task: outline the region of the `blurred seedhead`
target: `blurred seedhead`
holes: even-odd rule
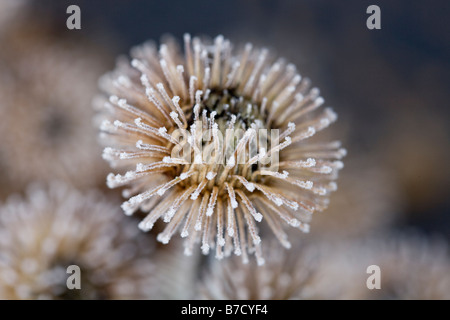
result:
[[[137,229],[134,222],[119,212],[115,203],[95,190],[82,193],[61,182],[52,182],[49,186],[35,185],[29,188],[25,198],[13,194],[0,209],[0,299],[147,299],[154,298],[156,288],[152,277],[155,267],[151,260],[154,249],[154,242]],[[80,268],[81,289],[69,289],[67,282],[68,277],[67,268],[73,264]]]
[[[316,271],[322,263],[322,259],[317,247],[310,245],[305,246],[295,245],[290,250],[283,250],[278,243],[273,242],[264,248],[266,258],[266,264],[258,267],[255,260],[251,260],[248,264],[242,264],[236,257],[223,261],[212,261],[203,276],[199,288],[199,297],[203,299],[226,300],[287,300],[310,299],[334,299],[339,291],[331,288],[324,288],[315,286],[318,280]]]
[[[7,193],[23,190],[30,181],[49,181],[53,179],[63,180],[80,187],[102,185],[105,173],[100,159],[101,151],[96,142],[96,134],[91,121],[93,113],[91,102],[94,95],[98,77],[104,71],[110,59],[90,41],[68,36],[60,37],[48,22],[25,14],[16,20],[2,36],[2,43],[5,43],[0,54],[0,114],[2,121],[0,125],[0,162],[3,169],[2,181]]]
[[[389,235],[384,233],[383,236],[372,237],[357,241],[351,241],[330,245],[323,249],[327,261],[321,265],[317,272],[321,281],[317,286],[329,288],[338,287],[344,288],[338,299],[422,299],[427,300],[444,299],[450,299],[450,263],[448,247],[441,239],[429,239],[416,235],[405,235],[401,234]],[[378,266],[380,270],[381,289],[368,289],[367,280],[374,272],[367,273],[367,268],[372,265]]]

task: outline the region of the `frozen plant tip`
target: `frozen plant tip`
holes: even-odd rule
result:
[[[335,179],[342,165],[341,158],[346,154],[338,142],[324,143],[310,142],[310,138],[336,120],[337,116],[330,108],[320,109],[324,101],[317,88],[310,89],[309,80],[301,77],[292,64],[287,64],[283,59],[273,60],[266,49],[255,49],[249,44],[240,50],[234,49],[229,41],[220,35],[213,40],[194,38],[184,35],[184,55],[174,39],[168,39],[158,48],[151,42],[133,49],[131,62],[120,60],[116,69],[102,78],[100,84],[107,97],[102,106],[101,137],[105,145],[104,158],[115,168],[122,171],[107,176],[107,185],[112,188],[125,186],[124,195],[129,199],[121,205],[126,214],[132,214],[139,209],[149,214],[139,225],[142,230],[150,230],[158,219],[162,219],[168,224],[157,239],[166,244],[177,231],[185,238],[185,253],[190,254],[198,242],[206,255],[215,247],[215,255],[219,259],[233,252],[247,262],[249,253],[254,252],[259,263],[263,263],[258,223],[265,220],[284,247],[291,247],[282,226],[286,223],[307,233],[312,212],[326,209],[329,193],[336,189]]]

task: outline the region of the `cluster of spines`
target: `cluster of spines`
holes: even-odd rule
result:
[[[149,230],[161,216],[169,225],[157,238],[165,244],[187,218],[180,236],[185,237],[192,234],[185,251],[189,254],[195,241],[200,240],[205,255],[214,244],[212,223],[217,224],[217,258],[224,256],[220,247],[233,242],[236,254],[242,254],[245,248],[254,246],[259,262],[264,260],[258,255],[260,240],[255,222],[266,216],[270,226],[283,244],[290,246],[277,220],[282,220],[305,231],[309,229],[308,223],[299,220],[290,212],[300,210],[307,215],[326,206],[326,199],[318,201],[309,196],[304,200],[293,200],[284,195],[284,190],[260,182],[262,177],[281,181],[307,190],[317,196],[323,196],[336,189],[336,183],[299,179],[287,170],[303,170],[311,174],[330,175],[342,168],[342,162],[329,160],[342,158],[345,153],[338,142],[323,144],[307,144],[301,143],[336,120],[336,115],[329,107],[317,116],[310,116],[324,102],[316,87],[308,91],[309,82],[296,73],[294,66],[279,60],[269,67],[267,50],[252,51],[252,45],[246,45],[242,54],[237,57],[231,55],[231,44],[220,36],[215,39],[213,46],[207,46],[197,38],[185,37],[185,62],[178,54],[172,43],[162,44],[158,53],[153,46],[148,45],[132,50],[135,57],[130,63],[140,76],[122,74],[113,80],[110,92],[118,92],[141,105],[137,106],[112,94],[105,107],[118,117],[127,121],[105,120],[100,128],[117,144],[128,146],[122,149],[107,147],[103,156],[114,166],[121,164],[135,164],[135,168],[124,174],[109,174],[107,181],[109,188],[131,185],[123,194],[130,199],[121,206],[128,215],[140,208],[151,213],[140,223],[141,230]],[[214,111],[209,114],[201,106],[214,87],[226,90],[232,89],[260,106],[260,112],[267,115],[266,123],[255,122],[244,134],[229,157],[220,166],[215,162],[216,158],[203,159],[199,157],[198,130],[210,128],[215,157],[219,154],[217,133],[219,129]],[[247,157],[242,169],[237,170],[239,156],[247,150],[256,128],[285,128],[280,135],[280,143],[268,150],[262,149],[252,158]],[[182,158],[172,157],[172,150],[184,147],[172,135],[175,129],[187,135],[194,156],[192,164]],[[274,153],[281,151],[283,155],[279,164],[282,173],[262,167],[252,171],[247,169]],[[227,128],[234,129],[236,117],[231,117]],[[246,240],[244,219],[251,242]],[[222,235],[226,223],[228,242]],[[260,204],[259,213],[250,197]],[[193,117],[193,123],[189,124],[188,117]],[[162,200],[154,196],[164,196]]]

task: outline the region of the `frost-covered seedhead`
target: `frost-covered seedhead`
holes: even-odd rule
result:
[[[155,266],[149,262],[149,256],[155,248],[137,228],[135,224],[119,213],[117,207],[97,192],[82,194],[62,183],[54,183],[45,189],[36,185],[30,188],[26,200],[13,195],[0,210],[0,299],[144,299],[152,297],[154,289],[151,276]],[[66,282],[70,275],[66,272],[69,265],[76,265],[80,268],[81,289],[67,289]]]
[[[398,233],[394,235],[384,235],[377,237],[370,237],[364,240],[343,242],[332,247],[324,246],[323,251],[324,261],[316,271],[320,281],[316,283],[316,289],[327,288],[339,288],[338,299],[345,299],[410,300],[431,300],[450,299],[450,261],[447,244],[436,239],[431,240],[417,235],[403,235]],[[369,290],[366,284],[369,277],[375,274],[373,270],[367,273],[367,268],[372,265],[379,266],[379,277],[376,281],[372,276],[369,282],[379,281],[380,289]]]
[[[272,242],[264,251],[267,263],[259,269],[254,261],[244,265],[235,257],[222,262],[212,262],[207,272],[203,277],[199,289],[200,298],[214,300],[287,300],[327,298],[326,290],[322,294],[315,289],[314,285],[317,280],[315,270],[319,261],[319,256],[315,250],[295,246],[290,251],[280,250],[279,246]]]
[[[27,26],[28,19],[10,30],[5,41],[8,45],[3,48],[0,54],[0,115],[1,119],[0,130],[0,165],[2,169],[1,183],[6,183],[11,191],[21,190],[31,181],[49,181],[54,179],[63,180],[80,187],[99,185],[105,176],[104,166],[99,156],[101,150],[95,138],[96,130],[91,121],[94,112],[91,105],[92,98],[96,92],[96,85],[98,78],[105,70],[105,64],[103,56],[83,40],[76,43],[40,31],[40,23],[34,22]]]
[[[374,255],[379,257],[380,264],[379,265],[382,271],[381,286],[385,290],[367,293],[369,298],[382,299],[421,299],[430,300],[443,299],[447,300],[450,299],[450,263],[447,244],[428,240],[419,237],[413,238],[406,238],[389,241],[379,241],[373,243],[370,250]]]
[[[257,223],[264,219],[284,246],[291,247],[281,225],[287,224],[306,232],[311,215],[315,210],[323,210],[327,206],[329,193],[336,189],[335,179],[338,171],[343,165],[339,159],[346,155],[339,142],[312,143],[307,140],[336,120],[336,115],[330,108],[320,109],[324,101],[317,88],[309,89],[309,81],[298,74],[294,66],[281,59],[274,61],[266,49],[255,49],[249,44],[236,51],[228,40],[219,35],[212,41],[184,36],[184,55],[173,39],[166,40],[158,49],[151,42],[135,48],[131,51],[132,61],[120,60],[116,70],[102,78],[101,85],[108,97],[102,106],[101,136],[106,146],[103,156],[113,167],[123,171],[107,176],[108,187],[128,186],[123,193],[128,200],[121,205],[127,215],[139,209],[150,214],[139,224],[141,229],[150,230],[159,218],[168,223],[166,229],[158,235],[158,240],[166,244],[176,231],[186,238],[185,252],[190,255],[196,243],[200,242],[203,253],[207,255],[214,246],[218,260],[233,252],[247,262],[249,252],[255,252],[260,265],[263,261]]]

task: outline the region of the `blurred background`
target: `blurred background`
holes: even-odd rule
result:
[[[113,67],[117,56],[128,53],[130,48],[150,39],[157,41],[165,34],[171,34],[180,40],[185,32],[213,37],[220,33],[235,43],[249,42],[266,47],[295,64],[301,75],[310,78],[315,86],[319,87],[327,105],[332,106],[339,116],[337,123],[325,133],[329,138],[342,140],[348,152],[339,182],[339,190],[332,196],[330,209],[314,217],[309,239],[356,239],[387,232],[391,234],[413,232],[428,238],[439,238],[448,244],[450,236],[450,3],[444,0],[431,2],[420,0],[376,1],[354,0],[341,1],[307,0],[297,1],[253,0],[239,1],[173,0],[169,1],[119,0],[39,0],[11,9],[7,19],[0,14],[2,52],[0,59],[2,94],[0,167],[3,172],[1,194],[3,199],[13,192],[21,192],[29,181],[45,180],[42,175],[26,174],[26,168],[13,173],[17,158],[8,159],[17,142],[6,139],[24,122],[8,116],[7,105],[18,105],[10,93],[23,88],[24,82],[11,89],[11,79],[28,78],[29,65],[16,63],[17,59],[28,61],[39,52],[39,43],[64,43],[64,50],[89,63],[76,67],[80,79],[92,88],[81,103],[87,108],[96,91],[96,78]],[[95,173],[88,173],[77,186],[94,186],[103,189],[107,166],[102,160],[100,148],[93,145],[89,157],[80,157],[77,167],[96,166]],[[66,7],[76,3],[81,9],[81,30],[67,30],[66,25]],[[366,8],[374,3],[381,8],[381,30],[368,30]],[[60,69],[71,72],[70,61]],[[50,152],[61,142],[54,141],[49,148]],[[61,62],[56,57],[49,60],[49,64]],[[32,124],[22,127],[22,131],[34,128]],[[36,143],[27,141],[27,151]],[[33,152],[30,158],[39,157],[39,151]],[[59,126],[51,125],[52,130],[61,130]],[[82,128],[91,128],[87,120]],[[68,80],[72,89],[78,85]],[[52,173],[58,165],[51,163]],[[35,167],[32,172],[46,170]],[[27,47],[31,38],[35,43]],[[68,98],[64,93],[60,101]],[[74,143],[67,139],[63,144]],[[19,23],[24,16],[26,23]],[[5,122],[12,123],[10,129]],[[81,129],[84,133],[92,129]]]

